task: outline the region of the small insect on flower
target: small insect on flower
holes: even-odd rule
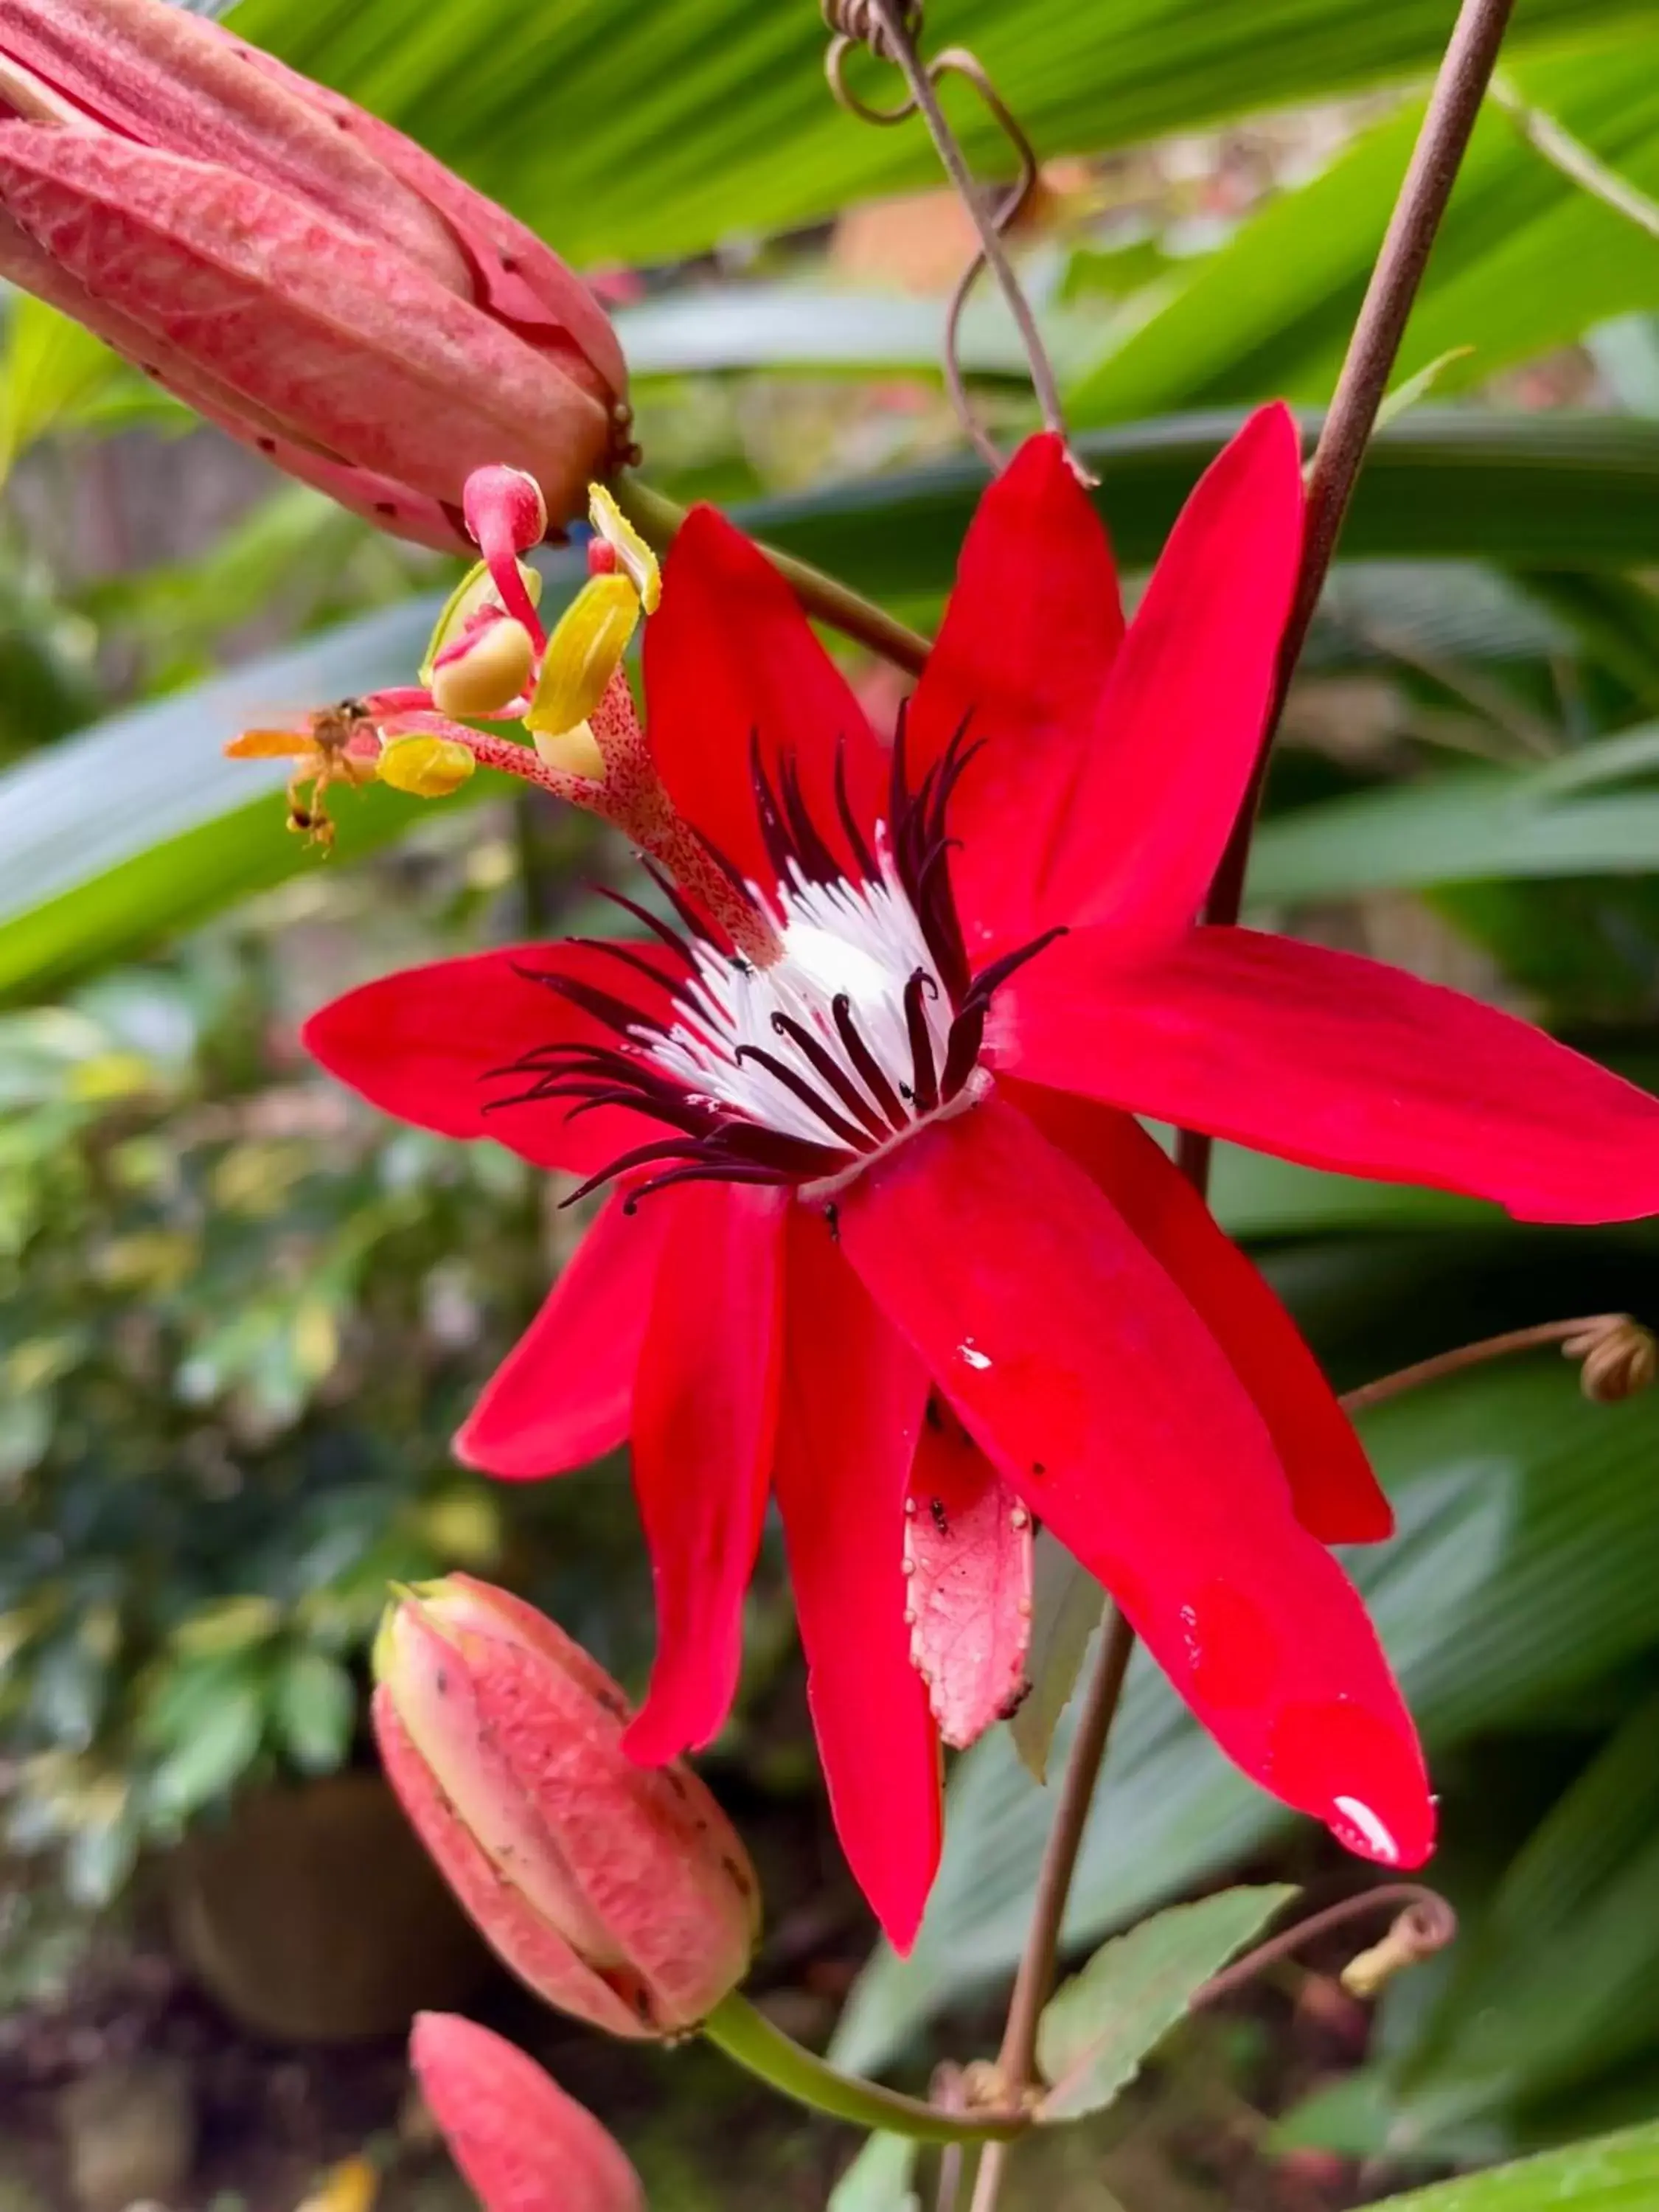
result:
[[[325,795],[331,786],[341,781],[355,788],[375,779],[380,744],[369,711],[362,701],[349,698],[310,713],[299,728],[263,727],[243,732],[224,745],[226,757],[237,759],[288,758],[296,763],[287,783],[288,829],[326,849],[333,844],[335,832]]]

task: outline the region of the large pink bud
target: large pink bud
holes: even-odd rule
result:
[[[622,1747],[630,1710],[616,1683],[556,1626],[520,1600],[461,1574],[399,1595],[389,1611],[376,1644],[374,1719],[385,1768],[416,1830],[458,1897],[504,1962],[548,2002],[622,2036],[659,2039],[696,2027],[744,1977],[758,1930],[758,1884],[739,1840],[701,1782],[680,1766],[642,1768]]]
[[[446,2138],[454,2160],[487,2212],[645,2212],[641,2186],[628,2159],[603,2127],[514,2045],[459,2016],[428,2013],[417,2016],[410,2038],[410,2058],[427,2104]]]
[[[466,547],[459,510],[469,471],[503,462],[534,476],[556,521],[583,509],[589,480],[609,474],[629,446],[625,365],[611,325],[589,289],[536,236],[396,131],[205,20],[156,0],[0,0],[0,273],[72,315],[220,426],[389,530],[426,542]]]

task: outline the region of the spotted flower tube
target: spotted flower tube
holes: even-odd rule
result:
[[[1367,960],[1195,918],[1258,757],[1300,556],[1304,502],[1295,425],[1276,407],[1255,416],[1199,483],[1127,628],[1106,535],[1054,438],[1033,439],[985,495],[963,547],[955,594],[896,744],[879,741],[786,586],[755,547],[712,510],[694,510],[673,544],[644,638],[645,732],[610,677],[591,727],[600,763],[633,759],[640,841],[659,864],[669,913],[624,904],[639,934],[507,948],[386,977],[326,1006],[306,1032],[315,1057],[386,1111],[453,1137],[492,1137],[609,1196],[572,1263],[460,1432],[461,1457],[508,1479],[554,1475],[627,1441],[655,1571],[659,1637],[650,1690],[628,1742],[648,1763],[707,1742],[723,1723],[738,1674],[741,1605],[769,1499],[781,1510],[830,1802],[849,1861],[896,1944],[912,1940],[938,1863],[939,1741],[968,1741],[1019,1694],[1030,1607],[1030,1534],[1038,1519],[1101,1581],[1217,1745],[1261,1785],[1375,1861],[1413,1867],[1431,1850],[1435,1817],[1418,1741],[1363,1605],[1328,1546],[1387,1536],[1391,1516],[1352,1427],[1277,1298],[1134,1116],[1172,1121],[1318,1166],[1474,1194],[1530,1220],[1623,1220],[1659,1210],[1659,1103],[1511,1018]]]

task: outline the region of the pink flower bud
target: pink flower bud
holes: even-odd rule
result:
[[[386,1771],[425,1844],[464,1905],[504,1962],[548,2002],[622,2036],[657,2039],[696,2027],[745,1972],[757,1930],[758,1884],[739,1841],[702,1783],[682,1767],[641,1768],[622,1747],[630,1711],[618,1687],[582,1650],[524,1601],[461,1574],[399,1595],[388,1612],[375,1650],[374,1723]]]
[[[608,473],[629,443],[625,366],[611,325],[590,291],[539,240],[394,130],[204,20],[156,0],[9,0],[0,17],[0,273],[71,314],[222,427],[398,535],[465,544],[457,513],[470,471],[503,461],[534,477],[556,520],[581,511],[589,478]]]
[[[599,2123],[515,2045],[460,2016],[428,2013],[416,2016],[409,2055],[423,2096],[461,2172],[487,2212],[645,2212],[641,2186],[628,2159]]]

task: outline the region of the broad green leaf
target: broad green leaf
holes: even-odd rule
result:
[[[320,1651],[301,1649],[287,1656],[277,1670],[270,1688],[270,1711],[278,1745],[303,1773],[325,1773],[341,1765],[349,1747],[357,1714],[357,1696],[349,1674],[337,1662]]]
[[[1291,902],[1486,879],[1653,872],[1659,863],[1659,787],[1635,782],[1659,765],[1659,730],[1646,728],[1583,749],[1546,767],[1522,771],[1483,768],[1430,776],[1297,809],[1263,823],[1253,854],[1249,896],[1258,903]]]
[[[823,27],[817,8],[790,0],[675,0],[675,5],[617,9],[614,0],[568,0],[529,16],[512,0],[433,7],[412,21],[400,0],[325,0],[301,9],[286,0],[244,0],[232,18],[235,29],[381,112],[508,204],[575,260],[659,261],[702,251],[726,236],[763,236],[817,220],[853,200],[939,180],[925,129],[874,130],[838,110],[823,82]],[[932,0],[927,46],[971,45],[1043,154],[1091,151],[1360,87],[1428,73],[1444,46],[1451,16],[1439,0],[1115,0],[1108,7],[1064,0]],[[1521,0],[1510,55],[1644,24],[1648,0]],[[1006,172],[1008,155],[973,95],[954,88],[947,97],[975,155]],[[882,95],[886,75],[867,65],[857,81]]]
[[[27,294],[13,293],[5,306],[3,346],[0,350],[0,483],[3,483],[19,455],[44,434],[76,422],[117,383],[131,378],[133,373],[97,338],[79,325]]]
[[[155,1770],[149,1784],[154,1804],[166,1814],[183,1819],[230,1790],[244,1775],[258,1753],[263,1730],[263,1701],[259,1680],[251,1674],[224,1678],[212,1700],[204,1704],[198,1727]]]
[[[426,598],[363,618],[193,689],[124,713],[0,775],[0,997],[36,991],[98,963],[128,955],[319,860],[283,827],[281,765],[225,762],[220,748],[240,727],[406,677],[417,663],[438,605]],[[1659,425],[1589,417],[1517,422],[1422,411],[1379,440],[1361,483],[1345,544],[1355,556],[1462,559],[1503,556],[1559,566],[1659,562]],[[828,568],[875,596],[936,602],[946,588],[984,472],[967,462],[759,504],[741,519],[777,546]],[[1100,495],[1121,556],[1131,566],[1152,558],[1188,489],[1237,422],[1212,416],[1140,426],[1085,441],[1104,479]],[[378,787],[341,800],[337,864],[415,826],[423,808]],[[563,605],[580,573],[572,555],[546,560],[549,613]],[[492,780],[478,777],[466,789],[481,797]]]
[[[1656,1642],[1651,1593],[1659,1575],[1659,1516],[1652,1510],[1652,1468],[1659,1450],[1659,1395],[1605,1409],[1588,1406],[1559,1362],[1539,1360],[1470,1375],[1376,1409],[1361,1422],[1370,1450],[1399,1510],[1394,1541],[1348,1558],[1434,1757],[1478,1732],[1527,1726],[1540,1694],[1594,1680]],[[1085,1838],[1065,1935],[1073,1948],[1090,1942],[1257,1848],[1288,1816],[1227,1765],[1193,1723],[1143,1651],[1136,1653],[1116,1723],[1099,1804]],[[1035,1877],[1052,1814],[1052,1793],[1036,1789],[1000,1729],[959,1760],[951,1782],[944,1860],[921,1932],[908,1960],[880,1951],[855,1990],[837,2035],[837,2059],[863,2071],[883,2063],[937,2010],[1008,1970],[1019,1954]],[[1062,1757],[1073,1721],[1067,1713],[1057,1732],[1054,1757]]]
[[[918,2155],[918,2145],[913,2138],[880,2133],[873,2134],[835,2188],[829,2200],[828,2212],[915,2212],[919,2202],[910,2185]]]
[[[1539,1826],[1509,1869],[1455,1955],[1444,1991],[1392,2067],[1393,2112],[1388,2140],[1433,2144],[1473,2120],[1533,2105],[1608,2072],[1659,2043],[1659,1699],[1650,1699],[1627,1719]]]
[[[1659,2199],[1659,2124],[1571,2146],[1543,2156],[1384,2200],[1376,2212],[1559,2212],[1559,2208],[1572,2208],[1572,2212],[1648,2212]]]
[[[1360,138],[1326,173],[1269,205],[1224,247],[1198,264],[1171,299],[1075,381],[1069,400],[1079,421],[1097,422],[1279,393],[1319,403],[1328,398],[1423,115],[1415,100]],[[1637,308],[1659,307],[1659,261],[1651,239],[1540,160],[1505,114],[1489,108],[1479,123],[1402,346],[1397,374],[1411,380],[1437,363],[1439,389],[1453,390],[1487,380],[1496,370],[1575,339],[1594,325]],[[1523,90],[1638,185],[1659,184],[1659,36],[1542,59],[1518,74]]]
[[[1012,1741],[1024,1765],[1039,1785],[1046,1782],[1048,1754],[1057,1723],[1073,1692],[1092,1640],[1101,1625],[1105,1595],[1099,1585],[1047,1529],[1038,1531],[1034,1553],[1031,1627],[1026,1662],[1028,1692],[1009,1723]]]
[[[1069,2121],[1104,2108],[1134,2079],[1146,2058],[1186,2014],[1193,1996],[1297,1893],[1293,1884],[1226,1889],[1196,1903],[1170,1907],[1104,1944],[1082,1970],[1061,1986],[1043,2012],[1039,2031],[1038,2061],[1049,2088],[1039,2113],[1045,2122]]]

